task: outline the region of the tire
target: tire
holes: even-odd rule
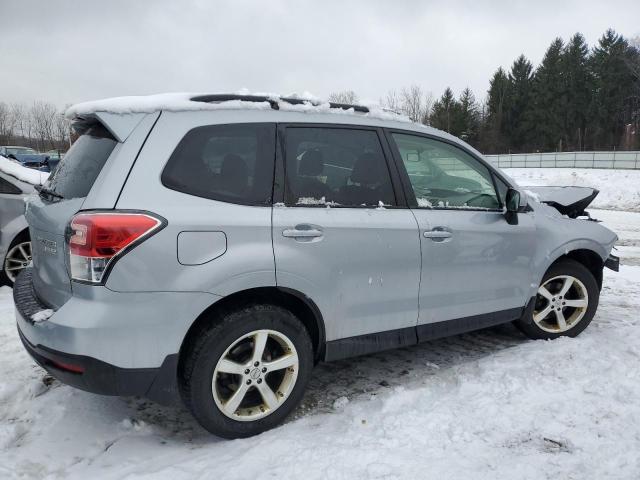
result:
[[[536,303],[528,318],[523,318],[515,322],[516,326],[531,339],[553,339],[564,336],[575,337],[585,329],[593,319],[598,306],[600,291],[595,277],[585,266],[571,259],[565,259],[551,266],[542,278],[536,299]],[[568,288],[567,282],[572,283]]]
[[[209,324],[193,335],[195,339],[183,354],[179,370],[180,393],[185,404],[199,423],[208,431],[223,438],[243,438],[259,434],[280,424],[295,408],[301,400],[313,367],[313,347],[307,328],[289,311],[276,305],[258,304],[216,315]],[[235,407],[233,396],[244,392],[244,400]],[[265,344],[263,355],[257,355],[255,345]],[[283,367],[295,360],[296,364]]]
[[[23,244],[29,244],[25,249],[28,255],[28,256],[25,260],[27,264],[31,259],[31,246],[29,234],[26,232],[22,232],[14,238],[9,247],[5,256],[2,260],[0,275],[0,285],[5,285],[13,287],[14,282],[11,277],[12,276],[15,278],[20,271],[13,272],[11,276],[6,272],[6,268],[8,264],[7,260],[17,246]]]

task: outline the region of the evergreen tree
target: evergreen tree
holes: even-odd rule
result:
[[[515,151],[524,151],[531,145],[532,127],[529,114],[531,95],[533,66],[524,55],[520,55],[513,64],[509,74],[510,94],[510,108],[508,118],[507,130],[509,137],[511,149]]]
[[[593,79],[589,67],[589,49],[582,34],[576,33],[570,40],[564,49],[562,55],[562,61],[566,94],[566,103],[564,115],[564,131],[568,150],[584,150],[587,138],[587,124],[593,87]]]
[[[445,131],[457,136],[460,136],[462,128],[460,124],[460,115],[459,113],[460,107],[451,89],[447,87],[441,98],[434,102],[430,118],[430,125],[434,127]]]
[[[564,69],[562,54],[564,45],[560,38],[556,38],[547,50],[541,63],[535,73],[531,88],[531,96],[528,111],[528,115],[523,121],[532,126],[532,135],[523,139],[523,143],[532,145],[534,149],[539,149],[544,151],[563,150],[562,140],[564,128],[564,114],[567,102]]]
[[[472,91],[467,87],[462,93],[459,100],[459,112],[458,114],[461,131],[459,136],[464,140],[474,145],[477,143],[479,135],[480,121],[480,115],[479,108]]]
[[[629,66],[629,62],[633,56],[635,51],[622,36],[609,29],[600,39],[591,56],[590,63],[594,81],[593,99],[590,111],[594,124],[593,147],[597,149],[613,148],[619,145],[622,139],[625,127],[625,122],[630,116],[631,105],[635,86],[635,78]]]
[[[508,119],[508,115],[511,108],[511,98],[510,83],[507,75],[501,66],[494,74],[491,80],[486,103],[486,121],[483,130],[483,141],[481,145],[484,152],[491,153],[498,153],[507,152],[509,145],[509,139],[507,129]]]

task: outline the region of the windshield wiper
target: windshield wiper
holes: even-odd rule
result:
[[[54,198],[62,199],[65,198],[61,195],[41,185],[37,185],[36,187],[35,185],[35,189],[39,194],[40,196],[47,195],[48,195]]]

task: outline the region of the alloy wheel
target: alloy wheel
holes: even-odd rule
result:
[[[569,275],[559,275],[545,281],[538,289],[533,316],[534,323],[543,330],[552,333],[562,333],[568,331],[581,321],[587,311],[589,303],[589,297],[585,285],[578,279]]]
[[[12,282],[14,282],[19,273],[28,266],[32,259],[31,242],[27,241],[28,242],[22,242],[15,245],[9,250],[5,258],[4,265],[4,271],[8,279]]]
[[[255,330],[236,340],[223,354],[218,361],[214,370],[212,381],[212,393],[216,405],[224,415],[238,421],[253,421],[263,418],[277,410],[286,400],[294,388],[298,374],[299,362],[295,347],[287,336],[274,330]]]

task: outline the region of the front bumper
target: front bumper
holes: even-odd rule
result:
[[[619,270],[619,265],[620,261],[618,256],[613,255],[611,253],[605,261],[604,266],[616,272],[620,271]]]

